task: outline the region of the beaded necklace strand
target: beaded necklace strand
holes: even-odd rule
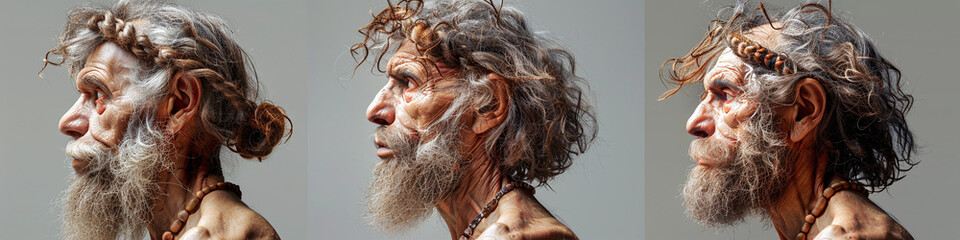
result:
[[[183,210],[181,210],[171,224],[169,231],[164,232],[162,236],[162,240],[173,240],[175,235],[179,234],[185,225],[189,217],[189,215],[195,213],[199,208],[200,203],[205,196],[213,191],[222,190],[226,190],[235,193],[239,198],[242,194],[238,185],[227,182],[216,182],[218,183],[211,184],[203,188],[195,193],[195,198],[188,201]]]
[[[472,220],[468,227],[464,231],[458,240],[469,240],[474,232],[475,229],[481,220],[487,217],[495,210],[498,205],[499,200],[506,194],[518,187],[527,190],[531,192],[531,194],[535,193],[535,189],[530,185],[526,183],[522,182],[511,182],[506,185],[495,195],[494,199],[487,203],[478,216]]]
[[[797,236],[797,240],[806,240],[811,229],[817,218],[822,216],[830,199],[838,192],[845,190],[851,190],[856,191],[867,196],[868,193],[862,185],[846,181],[842,181],[833,184],[824,190],[821,196],[818,200],[815,206],[805,218],[801,231]]]

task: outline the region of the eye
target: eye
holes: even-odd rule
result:
[[[715,100],[722,102],[724,102],[732,98],[729,94],[724,91],[717,91],[711,90],[710,92],[709,90],[709,95],[712,95]]]
[[[394,76],[390,78],[394,81],[392,89],[394,89],[395,93],[400,94],[409,90],[413,89],[417,89],[419,86],[417,81],[410,78],[406,76]]]
[[[721,99],[722,97],[724,101],[729,100],[735,98],[735,96],[729,92],[727,91],[721,91],[719,95],[720,95]]]
[[[396,77],[397,86],[403,88],[401,89],[406,89],[410,87],[410,81],[405,78],[401,77],[397,78]]]
[[[98,114],[103,114],[106,108],[105,100],[105,96],[102,92],[98,90],[99,91],[95,91],[95,98],[96,96],[95,102],[95,106]]]
[[[414,89],[419,87],[419,82],[415,79],[414,79],[407,77],[402,77],[398,79],[402,82],[402,83],[405,88],[408,89]]]
[[[714,95],[717,100],[722,101],[727,101],[736,98],[738,95],[737,91],[734,90],[729,88],[724,88],[715,91],[711,91],[712,95]]]
[[[717,100],[721,101],[725,101],[728,100],[728,95],[725,93],[721,91],[719,92],[714,92],[714,94],[713,94]]]

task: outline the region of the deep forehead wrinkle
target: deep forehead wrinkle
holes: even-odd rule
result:
[[[421,62],[415,59],[405,58],[408,56],[397,56],[392,58],[388,68],[387,75],[392,78],[400,78],[417,82],[421,82],[427,80],[428,75],[426,70]]]
[[[388,64],[388,69],[396,68],[398,64],[399,65],[407,63],[411,63],[411,62],[420,64],[419,63],[419,56],[405,52],[402,52],[398,51],[389,59]]]
[[[734,55],[730,49],[726,49],[721,55],[717,62],[708,74],[704,77],[705,87],[713,86],[714,82],[718,80],[724,80],[733,85],[738,87],[744,84],[743,79],[746,75],[747,65],[735,55]]]
[[[125,87],[134,80],[132,75],[136,72],[137,66],[139,60],[131,53],[123,49],[115,43],[111,42],[105,42],[96,48],[86,59],[83,68],[93,67],[105,70],[109,76],[109,81],[116,89],[112,89],[104,86],[103,90],[108,92],[121,89]],[[80,81],[84,81],[91,76],[84,76]],[[108,86],[105,81],[100,84],[94,84],[97,85]],[[108,79],[103,79],[95,78],[92,80],[104,81]],[[83,74],[88,74],[91,72],[87,72]]]
[[[406,52],[402,52],[398,51],[392,56],[388,62],[388,72],[394,71],[402,67],[409,69],[409,68],[420,69],[425,68],[420,57]]]

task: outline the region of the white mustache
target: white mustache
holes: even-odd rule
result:
[[[83,161],[92,162],[96,160],[100,156],[102,156],[107,153],[107,151],[98,147],[87,144],[83,144],[74,140],[68,142],[65,148],[65,153],[67,157]]]
[[[716,161],[722,164],[729,163],[735,156],[733,157],[735,146],[729,146],[718,140],[710,138],[700,138],[692,141],[688,150],[690,157],[696,160],[700,160],[707,159]]]

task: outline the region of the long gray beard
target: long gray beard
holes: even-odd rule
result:
[[[365,197],[368,208],[368,219],[370,223],[381,231],[390,234],[399,234],[420,224],[432,214],[435,202],[447,195],[457,186],[461,175],[455,168],[461,159],[457,150],[459,146],[456,133],[451,131],[445,131],[432,140],[418,145],[417,141],[398,131],[392,132],[381,126],[377,131],[378,138],[394,151],[395,155],[393,159],[389,159],[378,163],[373,172],[373,177]]]
[[[63,209],[62,222],[62,239],[142,239],[152,216],[152,202],[161,190],[157,183],[158,172],[170,170],[172,166],[168,160],[172,150],[168,139],[159,132],[143,131],[138,135],[129,130],[127,135],[117,148],[115,152],[71,141],[66,148],[66,155],[70,158],[85,159],[88,163],[86,172],[72,176],[70,186],[61,196],[60,205]]]
[[[687,215],[702,225],[717,228],[729,227],[741,222],[749,215],[764,215],[763,207],[769,206],[777,199],[785,187],[785,178],[789,172],[784,163],[789,149],[782,140],[783,136],[768,117],[754,117],[742,123],[742,135],[736,145],[731,146],[711,138],[694,140],[690,147],[690,156],[695,159],[714,159],[721,164],[708,168],[697,165],[690,173],[686,184],[683,189],[684,203]]]

